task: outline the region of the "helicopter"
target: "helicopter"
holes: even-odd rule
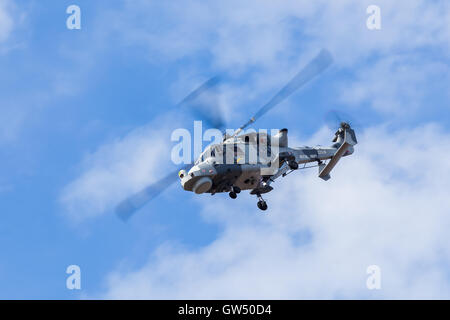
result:
[[[116,208],[116,212],[124,221],[178,179],[183,189],[198,194],[210,193],[211,195],[227,192],[232,199],[236,199],[241,191],[247,190],[258,198],[257,207],[264,211],[268,209],[267,201],[261,196],[273,190],[272,182],[297,170],[318,167],[318,177],[326,181],[330,179],[330,173],[342,157],[348,156],[354,153],[354,147],[357,143],[355,132],[348,122],[342,121],[332,140],[332,145],[327,147],[317,146],[290,147],[288,143],[288,129],[281,129],[275,134],[271,135],[266,132],[257,132],[251,129],[244,132],[258,119],[293,93],[325,70],[332,62],[332,55],[323,48],[318,55],[314,58],[289,81],[271,100],[261,107],[257,113],[238,129],[231,134],[223,132],[222,143],[208,145],[194,163],[186,165],[172,173],[121,202]],[[186,102],[196,97],[216,83],[218,79],[212,78],[206,82],[181,102]],[[222,121],[216,119],[215,127],[221,129],[224,125]]]

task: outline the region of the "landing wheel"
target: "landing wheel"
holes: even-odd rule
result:
[[[237,196],[236,192],[232,191],[229,193],[230,198],[235,199],[237,198]]]
[[[258,201],[257,205],[259,209],[264,211],[267,210],[268,207],[266,202],[263,200],[259,200],[261,201]]]
[[[233,192],[236,192],[234,193],[239,194],[241,191],[242,190],[238,187],[234,186],[233,188]]]
[[[289,167],[293,170],[297,170],[298,168],[298,163],[296,161],[292,160],[290,161],[289,162]]]

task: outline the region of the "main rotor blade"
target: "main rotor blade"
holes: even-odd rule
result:
[[[188,164],[171,173],[154,183],[148,186],[142,190],[129,197],[117,205],[115,209],[116,214],[124,221],[128,220],[129,218],[146,204],[150,201],[156,197],[172,184],[178,179],[178,172],[183,169],[188,171],[193,164]]]
[[[234,136],[253,123],[266,113],[271,109],[280,103],[301,87],[325,70],[331,64],[333,60],[331,55],[326,49],[322,49],[319,54],[304,67],[301,71],[266,104],[246,123],[235,132]]]
[[[204,99],[209,98],[204,94],[210,91],[217,86],[220,82],[220,78],[216,76],[209,79],[205,82],[199,87],[183,99],[177,106],[181,107],[186,106],[190,108],[194,111],[194,115],[200,118],[208,127],[214,128],[221,129],[225,127],[225,123],[221,114],[220,115],[220,110],[212,108],[213,101],[201,101],[202,97]],[[206,109],[208,110],[201,110]]]

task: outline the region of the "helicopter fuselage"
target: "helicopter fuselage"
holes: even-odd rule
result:
[[[280,176],[285,175],[288,171],[297,169],[299,164],[315,163],[319,165],[333,157],[343,142],[340,141],[329,147],[318,146],[314,147],[305,147],[292,148],[287,146],[287,130],[283,129],[275,136],[257,134],[240,136],[228,138],[221,144],[208,146],[191,169],[187,173],[184,169],[179,173],[181,185],[185,190],[194,192],[198,194],[207,193],[213,194],[223,192],[229,192],[233,190],[252,190],[256,194],[266,193],[272,190],[270,183]],[[349,147],[343,156],[353,153],[353,147]]]

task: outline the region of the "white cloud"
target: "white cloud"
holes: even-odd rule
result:
[[[447,192],[450,187],[450,136],[435,126],[428,125],[411,130],[391,132],[385,127],[370,128],[359,138],[360,142],[354,155],[344,159],[335,169],[332,180],[324,182],[317,178],[316,172],[298,172],[276,183],[276,189],[266,197],[269,202],[268,214],[259,213],[255,205],[256,200],[242,195],[236,202],[219,197],[205,202],[203,213],[205,218],[225,228],[217,239],[205,247],[189,250],[170,244],[161,247],[149,260],[148,264],[138,270],[117,270],[108,276],[108,288],[103,297],[111,298],[355,298],[450,298],[450,287],[448,282],[450,245],[448,239],[450,199]],[[382,290],[370,292],[366,287],[366,267],[373,264],[380,265],[382,274]]]
[[[0,0],[0,44],[8,39],[13,29],[14,23],[11,13],[11,9],[12,3],[8,0]]]
[[[340,84],[340,101],[345,104],[350,106],[357,107],[367,103],[375,110],[381,113],[394,115],[404,117],[410,114],[413,115],[422,107],[431,108],[427,95],[433,89],[440,94],[448,97],[448,93],[450,80],[449,78],[450,66],[444,62],[438,61],[424,61],[417,57],[413,58],[401,55],[393,55],[378,60],[374,63],[361,68],[355,73],[355,78]]]
[[[92,70],[93,57],[96,47],[90,44],[89,54],[84,55],[79,52],[74,52],[74,43],[70,40],[71,48],[70,52],[65,46],[65,41],[61,41],[59,53],[61,57],[69,60],[64,66],[56,61],[50,66],[46,61],[46,56],[38,53],[47,49],[29,41],[32,37],[38,35],[33,32],[36,26],[31,22],[40,23],[40,21],[30,18],[33,14],[38,14],[38,7],[33,4],[21,3],[8,0],[0,0],[0,55],[8,56],[0,74],[0,80],[4,83],[3,88],[4,92],[0,97],[0,116],[3,120],[0,129],[0,145],[5,146],[20,142],[24,132],[33,127],[37,118],[32,116],[40,113],[54,103],[56,99],[73,95],[80,92],[80,88],[86,86],[87,72]],[[38,75],[42,81],[36,81]]]
[[[422,48],[440,48],[448,52],[449,48],[447,22],[450,16],[450,7],[447,1],[439,1],[432,3],[424,0],[398,1],[381,0],[375,3],[381,10],[381,30],[374,31],[367,28],[366,23],[367,16],[366,9],[374,1],[365,1],[346,0],[342,1],[324,1],[324,8],[319,17],[309,18],[306,31],[314,38],[313,42],[329,46],[340,58],[338,63],[352,67],[359,64],[360,59],[376,54],[381,55],[389,55],[401,53],[415,54],[415,50]],[[318,20],[314,24],[314,18]]]
[[[228,99],[240,101],[241,105],[249,101],[248,91],[258,96],[271,89],[279,87],[322,47],[327,48],[333,53],[338,70],[353,76],[353,80],[343,81],[337,90],[342,102],[358,105],[366,101],[375,111],[390,115],[402,113],[406,105],[410,113],[423,106],[419,101],[441,78],[448,79],[448,62],[446,58],[450,52],[449,39],[450,4],[446,1],[431,2],[423,0],[393,1],[381,0],[376,3],[381,8],[382,28],[376,31],[368,30],[366,26],[366,9],[373,1],[344,0],[340,1],[300,1],[279,3],[272,1],[219,1],[205,3],[201,1],[191,0],[176,4],[141,1],[127,1],[125,7],[118,12],[113,9],[106,17],[115,24],[106,24],[111,35],[128,45],[142,46],[149,49],[149,59],[155,63],[161,60],[179,60],[199,53],[208,57],[212,68],[234,75],[250,72],[254,74],[246,84],[239,83],[228,93],[237,95]]]
[[[60,201],[64,209],[64,213],[74,220],[78,222],[104,214],[109,211],[128,195],[138,191],[157,179],[163,177],[169,167],[170,159],[166,156],[170,154],[170,130],[163,125],[168,123],[166,118],[161,117],[146,126],[135,129],[124,137],[99,147],[96,151],[88,155],[83,162],[79,176],[65,187],[61,196]]]
[[[216,1],[205,3],[201,1],[191,0],[182,4],[160,3],[150,3],[146,1],[126,1],[127,5],[118,12],[112,11],[107,17],[115,22],[107,27],[114,31],[114,35],[121,35],[128,44],[149,46],[153,55],[158,53],[167,58],[178,59],[203,50],[210,52],[215,63],[224,68],[247,67],[257,65],[277,64],[284,58],[309,50],[311,44],[318,48],[327,47],[339,56],[339,62],[356,65],[358,58],[370,56],[375,53],[391,54],[395,51],[402,52],[429,47],[450,49],[448,41],[448,22],[450,18],[450,4],[444,0],[431,4],[426,0],[398,1],[381,0],[376,3],[381,8],[382,22],[382,29],[378,31],[367,30],[366,24],[367,15],[366,10],[372,1],[343,0],[338,2],[324,0],[320,1],[305,1],[285,2],[281,5],[272,1]]]
[[[5,99],[0,99],[1,104],[0,113],[2,119],[7,119],[7,121],[2,121],[0,129],[0,143],[9,142],[14,140],[22,125],[26,114],[20,110],[16,110],[12,107],[11,102]],[[14,3],[9,0],[0,0],[0,55],[8,52],[11,48],[10,39],[15,27],[19,21],[19,17]],[[9,80],[8,72],[6,70],[0,75],[0,79],[4,78]]]

